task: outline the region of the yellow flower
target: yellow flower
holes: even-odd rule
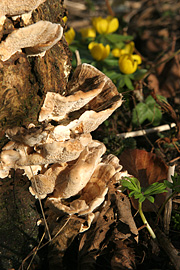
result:
[[[134,73],[137,69],[138,65],[141,64],[141,57],[138,55],[124,54],[120,56],[119,61],[119,67],[121,72],[125,74],[130,74]]]
[[[65,37],[66,40],[69,45],[72,43],[75,37],[75,32],[73,28],[71,27],[68,31],[64,33]]]
[[[101,17],[96,17],[92,19],[92,23],[94,27],[99,34],[106,34],[115,32],[118,28],[119,26],[119,22],[117,18],[111,16],[107,16],[105,19]]]
[[[112,50],[112,53],[114,57],[119,57],[124,54],[132,54],[134,50],[134,42],[129,42],[131,43],[126,44],[124,48],[122,49],[116,48]]]
[[[113,56],[119,58],[121,55],[121,49],[117,48],[113,49],[112,52]]]
[[[94,28],[92,27],[86,27],[88,28],[84,28],[80,29],[81,34],[83,38],[95,38],[96,36],[96,32]]]
[[[65,16],[61,19],[65,22],[63,23],[66,23],[68,19],[67,16]]]
[[[90,51],[93,58],[98,61],[104,60],[109,54],[110,52],[110,46],[108,45],[105,46],[101,43],[91,42],[88,47],[88,48]]]

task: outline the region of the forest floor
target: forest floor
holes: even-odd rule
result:
[[[108,154],[114,154],[119,158],[122,165],[133,175],[143,181],[145,169],[148,184],[164,179],[163,177],[168,167],[172,167],[180,178],[180,57],[179,53],[180,47],[180,4],[178,0],[142,0],[136,1],[132,0],[126,1],[82,0],[64,0],[68,13],[67,29],[73,27],[77,34],[81,28],[90,26],[92,17],[113,15],[118,18],[120,24],[119,33],[132,36],[135,43],[136,53],[142,57],[142,68],[149,70],[147,76],[141,80],[133,82],[134,90],[125,88],[120,90],[124,98],[122,106],[92,134],[93,138],[103,142],[106,146]],[[48,214],[54,221],[50,226],[53,232],[52,239],[56,237],[57,230],[57,243],[47,246],[48,240],[44,240],[45,234],[43,230],[44,226],[37,227],[36,222],[42,214],[40,209],[33,206],[38,204],[28,191],[29,181],[19,176],[17,171],[0,191],[6,193],[6,186],[10,186],[12,190],[7,195],[11,201],[24,206],[20,214],[16,209],[11,209],[11,203],[5,210],[10,214],[16,212],[18,221],[19,216],[24,216],[27,229],[21,232],[22,236],[18,244],[14,239],[14,234],[12,230],[12,243],[17,249],[14,253],[14,260],[17,264],[12,269],[50,270],[61,269],[78,270],[134,269],[161,270],[180,270],[180,192],[176,193],[172,200],[172,208],[169,216],[171,222],[164,224],[165,215],[156,221],[157,212],[147,207],[145,215],[155,231],[157,239],[153,241],[137,210],[137,202],[128,198],[128,192],[121,193],[117,191],[116,187],[110,185],[106,201],[101,207],[95,223],[84,234],[79,234],[79,229],[81,218],[75,215],[56,218],[45,209],[45,214],[48,222]],[[140,103],[146,104],[146,100],[151,96],[158,104],[158,111],[162,116],[157,125],[147,119],[136,125],[132,121],[134,108]],[[6,254],[3,259],[8,261],[12,254],[11,248],[7,253],[5,244],[2,250],[2,254]],[[13,193],[15,184],[17,185],[16,190],[19,194],[25,188],[27,192],[21,193],[19,201],[16,201]],[[156,98],[159,94],[165,98],[166,102],[158,102]],[[157,200],[161,205],[164,197],[157,194]],[[35,226],[30,235],[29,226]],[[3,235],[3,243],[6,243],[6,235]],[[38,234],[39,238],[35,240],[34,234]],[[67,243],[63,242],[66,235]],[[29,211],[28,218],[25,209]],[[157,117],[154,113],[153,120]],[[25,259],[20,262],[20,257]],[[24,219],[22,223],[24,227]]]
[[[134,87],[136,91],[122,91],[126,102],[102,125],[94,132],[93,136],[106,144],[108,153],[113,153],[120,157],[124,149],[135,148],[142,149],[155,154],[163,159],[167,165],[175,166],[175,173],[180,174],[180,136],[179,125],[180,121],[179,117],[180,113],[180,57],[178,53],[180,48],[180,30],[179,26],[180,20],[180,5],[179,1],[163,1],[159,0],[147,1],[142,0],[138,1],[93,1],[65,1],[69,13],[68,26],[74,28],[77,32],[83,27],[90,26],[92,17],[113,15],[119,19],[121,28],[120,32],[133,36],[137,53],[140,54],[143,60],[143,67],[148,69],[149,73],[147,77]],[[152,242],[147,239],[147,235],[145,231],[141,229],[138,246],[133,250],[136,254],[136,269],[178,269],[178,266],[174,266],[171,260],[163,250],[164,249],[153,246]],[[161,95],[165,97],[168,105],[166,108],[161,105],[162,117],[158,132],[151,122],[146,121],[135,127],[132,124],[132,113],[133,109],[139,101],[137,91],[144,101],[146,97],[152,94],[152,89],[156,95]],[[180,247],[180,226],[177,225],[180,212],[180,194],[177,194],[173,199],[170,228],[166,236],[176,249],[178,254]],[[169,125],[176,122],[176,127],[169,130],[161,131],[161,127],[165,125]],[[131,135],[131,131],[147,130],[151,132],[140,136],[136,132]],[[154,220],[154,213],[146,213],[150,218]],[[112,269],[122,269],[117,267]]]

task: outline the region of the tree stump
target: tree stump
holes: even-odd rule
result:
[[[37,56],[33,57],[28,57],[22,48],[22,52],[17,52],[6,61],[0,61],[0,151],[6,142],[5,132],[9,127],[18,126],[28,126],[31,122],[37,125],[38,114],[47,91],[56,92],[61,94],[65,91],[68,77],[71,69],[71,55],[64,37],[46,53],[44,57]],[[5,178],[0,181],[0,205],[1,209],[0,214],[0,251],[1,255],[0,268],[3,269],[17,268],[21,265],[22,261],[34,247],[39,242],[38,237],[39,232],[36,223],[40,216],[37,211],[35,198],[30,194],[28,189],[30,184],[27,178],[19,172],[12,171],[11,178]],[[60,24],[65,27],[62,17],[66,15],[66,11],[61,0],[47,0],[34,10],[28,24],[33,24],[41,20],[44,20]],[[0,29],[1,35],[1,41],[5,39],[11,32],[18,28],[26,26],[21,18],[17,18],[14,22],[11,17],[6,17],[4,24]]]
[[[68,48],[68,45],[63,37],[57,44],[47,51],[44,57],[28,57],[23,50],[14,54],[11,58],[4,62],[0,60],[0,148],[5,144],[5,132],[7,128],[14,126],[26,126],[31,123],[37,124],[37,117],[44,98],[47,91],[62,93],[65,91],[68,77],[71,67],[71,54]],[[54,0],[47,0],[36,9],[32,14],[30,25],[38,21],[43,20],[49,21],[53,23],[59,23],[64,27],[64,23],[62,19],[65,14],[66,16],[66,11],[62,3],[64,1]],[[24,22],[20,18],[15,21],[7,18],[1,30],[1,38],[2,40],[15,29],[24,26]]]

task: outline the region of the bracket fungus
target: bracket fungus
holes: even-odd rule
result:
[[[38,128],[30,124],[28,128],[16,127],[7,130],[6,134],[11,141],[2,149],[0,160],[0,177],[4,177],[8,176],[10,168],[19,169],[23,169],[31,182],[30,192],[37,197],[43,199],[47,197],[46,201],[47,205],[61,212],[65,212],[69,214],[87,215],[91,214],[96,208],[102,204],[108,191],[108,183],[112,181],[116,182],[129,173],[121,171],[122,167],[119,163],[119,159],[113,155],[104,156],[106,149],[103,143],[93,140],[90,132],[94,131],[103,121],[107,119],[122,102],[122,96],[117,90],[115,86],[110,79],[97,69],[87,64],[83,64],[77,67],[71,79],[68,84],[67,92],[64,96],[57,93],[49,92],[47,93],[39,115],[40,126]],[[30,166],[33,172],[28,171]]]
[[[19,16],[24,16],[24,22],[27,23],[31,16],[32,11],[36,9],[39,5],[45,2],[47,0],[1,0],[0,3],[0,24],[1,26],[4,22],[6,18],[6,16],[12,16],[10,17]]]
[[[56,44],[62,37],[63,33],[63,29],[61,25],[59,24],[52,23],[48,21],[38,21],[37,23],[15,30],[10,34],[9,34],[5,40],[0,43],[0,56],[2,61],[6,61],[7,60],[14,54],[22,49],[24,49],[27,55],[30,56],[34,56],[39,55],[44,56],[46,51]]]

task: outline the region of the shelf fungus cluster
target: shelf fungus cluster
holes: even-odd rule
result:
[[[65,213],[82,215],[91,214],[103,202],[108,191],[108,183],[111,181],[116,181],[120,180],[122,176],[127,175],[127,172],[122,172],[122,167],[119,163],[119,159],[113,155],[104,156],[106,149],[103,143],[92,139],[91,133],[117,109],[122,104],[122,96],[117,90],[111,80],[98,70],[90,65],[84,64],[77,67],[68,85],[65,96],[52,92],[47,93],[39,115],[40,126],[29,125],[29,128],[17,127],[7,130],[6,134],[10,140],[4,147],[1,152],[0,177],[7,177],[11,168],[18,169],[23,169],[31,182],[30,192],[37,197],[43,199],[47,197],[47,204],[57,210]]]
[[[17,28],[7,35],[7,37],[1,41],[0,46],[0,58],[2,61],[6,61],[13,55],[17,52],[23,49],[28,56],[38,56],[36,55],[44,56],[46,51],[56,44],[62,37],[63,33],[63,29],[60,24],[52,23],[48,21],[38,21],[38,22],[26,26],[21,28]],[[0,3],[0,27],[4,24],[6,17],[7,16],[11,17],[15,19],[19,16],[21,16],[23,20],[25,25],[29,23],[31,16],[32,11],[36,9],[39,5],[45,2],[47,0],[33,0],[29,1],[19,0],[2,0]]]

